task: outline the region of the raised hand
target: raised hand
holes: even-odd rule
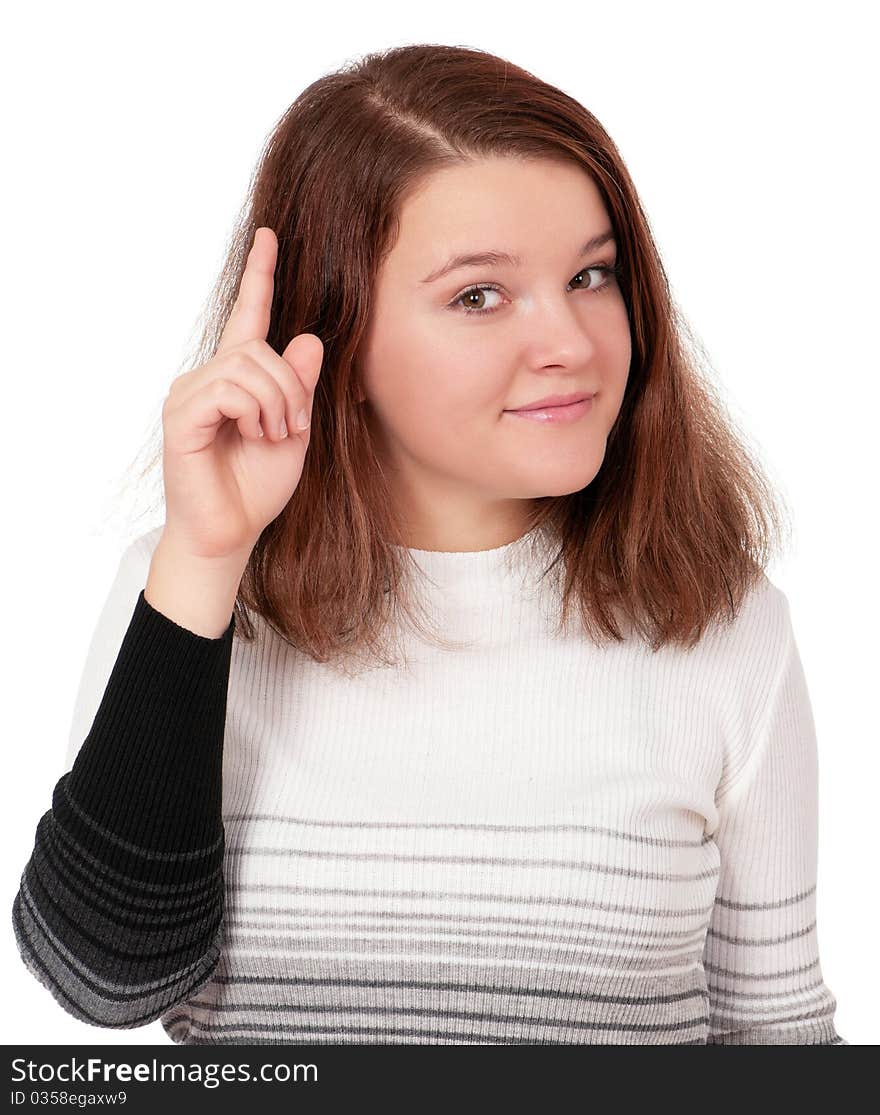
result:
[[[284,509],[300,480],[309,441],[311,408],[323,357],[323,343],[314,333],[295,335],[280,357],[266,341],[270,320],[278,242],[273,229],[263,226],[257,228],[234,305],[214,358],[174,379],[163,406],[163,475],[166,504],[164,535],[173,537],[177,550],[197,557],[222,558],[249,554],[264,528]],[[298,415],[308,419],[304,429],[298,428]]]

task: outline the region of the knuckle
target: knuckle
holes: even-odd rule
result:
[[[231,372],[242,372],[247,370],[251,365],[251,358],[240,348],[236,348],[229,351],[225,360],[225,364]]]
[[[162,412],[163,416],[176,406],[182,390],[180,379],[183,377],[179,377],[170,384],[162,405]]]
[[[253,357],[257,357],[264,349],[266,343],[256,338],[250,338],[243,342],[241,346],[242,351]]]

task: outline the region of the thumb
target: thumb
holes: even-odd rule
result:
[[[314,391],[320,373],[323,357],[324,347],[319,337],[312,333],[301,333],[294,337],[289,343],[281,355],[294,369],[306,390],[310,393]]]

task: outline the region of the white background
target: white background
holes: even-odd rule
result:
[[[712,361],[719,390],[792,510],[796,534],[787,559],[767,572],[788,597],[816,719],[820,769],[818,928],[823,977],[838,999],[837,1030],[853,1044],[876,1044],[877,815],[877,573],[878,251],[875,64],[867,3],[706,3],[408,4],[178,3],[18,5],[6,14],[1,82],[4,144],[3,426],[6,733],[2,807],[7,823],[2,863],[6,924],[2,934],[3,1043],[171,1044],[159,1023],[124,1031],[90,1027],[67,1015],[18,959],[10,911],[41,815],[61,774],[76,691],[90,637],[126,543],[163,520],[163,511],[131,524],[132,491],[120,489],[160,415],[169,382],[179,373],[263,141],[282,112],[310,82],[369,50],[415,41],[475,46],[506,57],[576,97],[598,117],[617,144],[636,183],[678,301]]]

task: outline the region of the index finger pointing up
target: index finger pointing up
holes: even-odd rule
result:
[[[267,226],[260,226],[256,230],[241,279],[238,294],[229,318],[223,330],[217,349],[217,355],[234,346],[253,339],[265,340],[268,333],[274,289],[274,273],[277,260],[278,241],[274,231]]]

